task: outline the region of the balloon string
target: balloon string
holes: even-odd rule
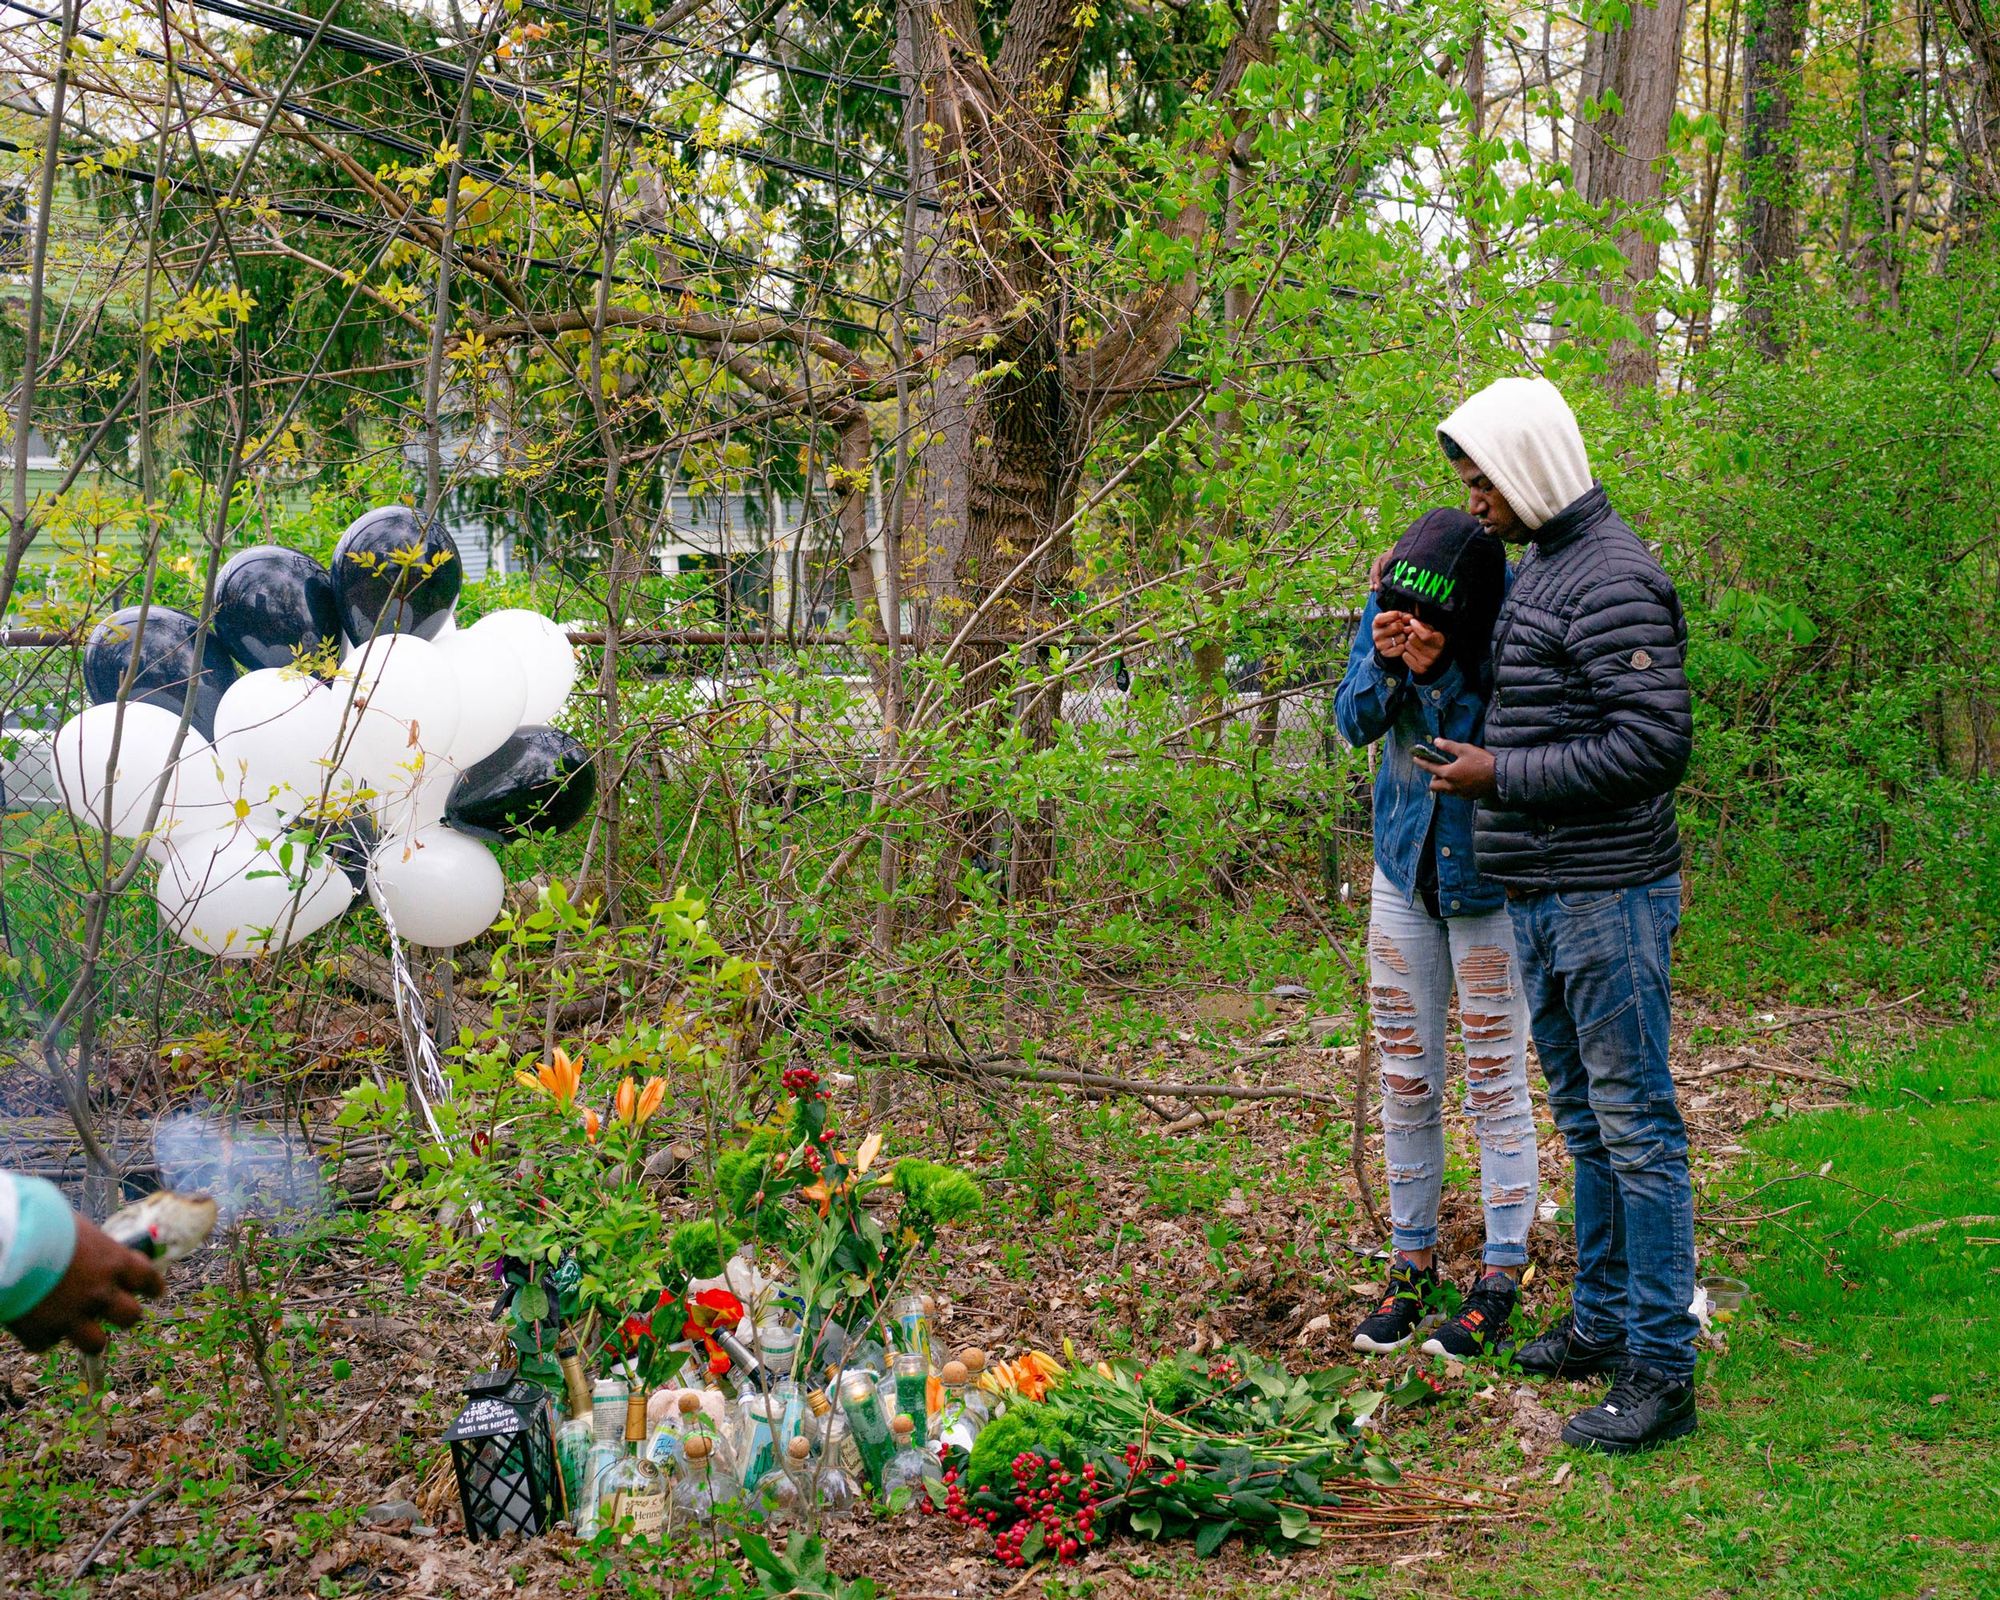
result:
[[[409,965],[404,945],[388,907],[378,898],[377,909],[388,932],[392,991],[407,1064],[409,1084],[426,1127],[435,1143],[449,1155],[452,1143],[441,1128],[434,1107],[437,1102],[452,1099],[451,1084],[443,1070],[427,1019],[427,1005]],[[468,1212],[475,1234],[485,1231],[481,1207],[474,1201]]]

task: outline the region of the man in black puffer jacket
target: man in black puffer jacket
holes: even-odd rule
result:
[[[1680,917],[1679,845],[1672,796],[1692,753],[1691,699],[1684,668],[1687,632],[1672,581],[1594,483],[1575,418],[1555,386],[1542,379],[1502,379],[1475,395],[1440,425],[1441,443],[1467,485],[1469,510],[1506,542],[1529,545],[1494,628],[1494,686],[1482,747],[1439,739],[1452,763],[1434,769],[1433,789],[1478,799],[1475,846],[1479,871],[1505,886],[1552,1115],[1574,1160],[1577,1273],[1571,1309],[1552,1329],[1513,1351],[1523,1368],[1558,1376],[1615,1372],[1605,1400],[1568,1421],[1565,1442],[1624,1454],[1694,1432],[1694,1247],[1686,1136],[1669,1070],[1670,948]]]

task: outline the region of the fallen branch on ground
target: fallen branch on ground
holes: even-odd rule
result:
[[[1889,1242],[1893,1245],[1899,1245],[1912,1239],[1940,1232],[1955,1227],[1968,1227],[1976,1225],[2000,1224],[2000,1214],[1971,1214],[1954,1218],[1942,1218],[1907,1228],[1892,1234]]]
[[[1733,1072],[1755,1070],[1805,1081],[1839,1087],[1854,1093],[1859,1086],[1852,1080],[1833,1075],[1817,1073],[1751,1058],[1739,1061],[1726,1063],[1706,1069],[1696,1075],[1693,1082],[1701,1082]]]
[[[1900,1008],[1921,997],[1926,991],[1922,988],[1896,1000],[1866,1004],[1858,1007],[1812,1012],[1762,1025],[1752,1030],[1759,1034],[1772,1034],[1795,1026],[1841,1019]]]
[[[72,1582],[80,1580],[90,1572],[111,1541],[115,1538],[166,1493],[168,1486],[163,1483],[156,1485],[123,1509],[106,1527],[72,1572]]]

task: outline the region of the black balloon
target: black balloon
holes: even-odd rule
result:
[[[321,564],[303,552],[262,544],[234,554],[217,578],[214,630],[232,656],[247,669],[288,667],[298,654],[316,652],[329,641],[339,642],[341,619],[331,575]]]
[[[228,653],[212,631],[202,641],[197,659],[198,624],[193,617],[169,607],[153,606],[142,611],[140,607],[127,607],[102,620],[91,634],[83,654],[83,674],[86,691],[93,705],[115,700],[136,649],[139,665],[129,696],[131,702],[157,705],[179,714],[191,677],[197,681],[192,727],[205,739],[213,737],[214,717],[222,695],[237,674]]]
[[[341,623],[349,639],[358,644],[378,634],[411,633],[427,639],[435,637],[449,617],[462,585],[462,565],[454,542],[439,520],[422,518],[409,507],[394,505],[374,509],[352,522],[336,545],[331,572]]]
[[[454,827],[506,839],[537,832],[566,832],[588,813],[595,793],[595,769],[585,748],[568,734],[544,725],[524,725],[491,754],[469,767],[452,788],[445,816]]]

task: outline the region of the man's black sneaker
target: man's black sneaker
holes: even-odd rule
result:
[[[1615,1454],[1633,1454],[1697,1431],[1694,1387],[1690,1380],[1675,1379],[1634,1363],[1621,1369],[1603,1401],[1571,1418],[1562,1429],[1561,1442],[1580,1448]]]
[[[1512,1360],[1524,1371],[1543,1376],[1569,1378],[1616,1370],[1624,1364],[1625,1351],[1622,1339],[1600,1343],[1581,1336],[1575,1328],[1573,1312],[1566,1311],[1554,1325],[1542,1334],[1511,1349]]]
[[[1442,1324],[1422,1346],[1423,1353],[1466,1360],[1487,1354],[1508,1327],[1519,1293],[1514,1279],[1504,1272],[1494,1272],[1484,1276],[1462,1302],[1457,1313]]]
[[[1427,1296],[1436,1289],[1439,1281],[1435,1267],[1418,1268],[1400,1258],[1393,1263],[1388,1276],[1387,1292],[1377,1310],[1361,1323],[1353,1335],[1352,1344],[1355,1349],[1373,1353],[1390,1353],[1406,1345],[1425,1315]]]

